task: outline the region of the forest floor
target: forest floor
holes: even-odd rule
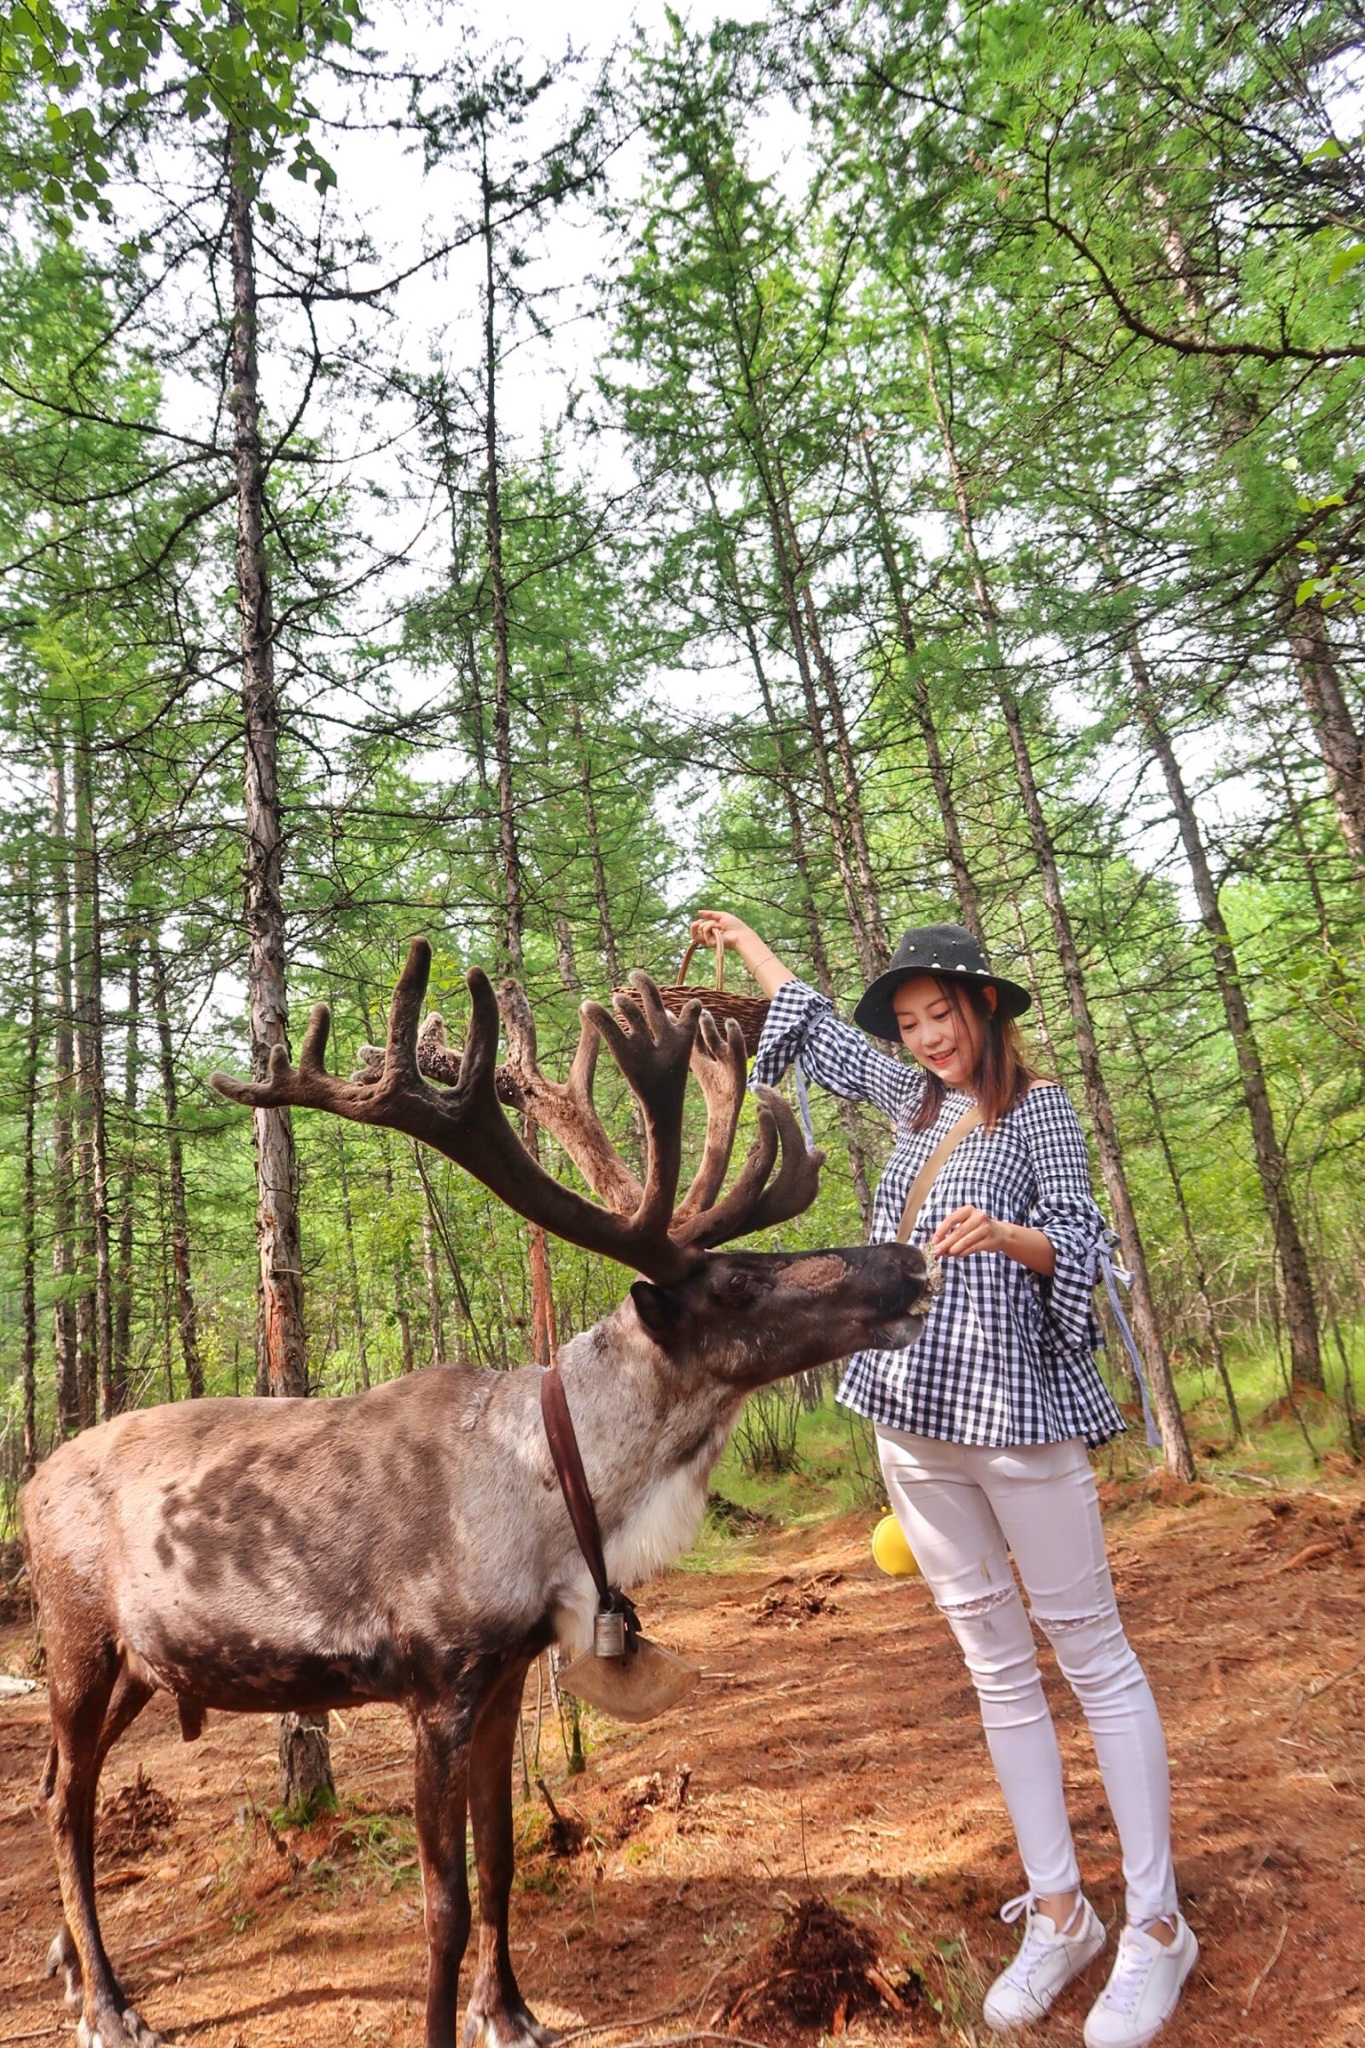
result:
[[[670,1573],[640,1596],[649,1631],[702,1664],[706,1676],[679,1710],[642,1729],[592,1723],[587,1772],[569,1780],[555,1720],[547,1711],[540,1759],[566,1826],[556,1846],[543,1802],[523,1802],[512,1937],[522,1987],[541,2018],[602,2045],[689,2040],[697,2028],[764,2044],[980,2042],[980,1990],[1015,1942],[995,1913],[1020,1883],[968,1686],[921,1582],[883,1580],[869,1561],[866,1514],[735,1541],[718,1567]],[[1109,1533],[1124,1615],[1161,1700],[1173,1754],[1179,1876],[1201,1951],[1169,2048],[1365,2044],[1365,1486],[1334,1471],[1321,1490],[1244,1495],[1154,1482],[1105,1485]],[[155,1700],[106,1767],[99,1883],[104,1928],[115,1965],[146,2019],[187,2048],[417,2044],[424,1962],[405,1723],[395,1711],[371,1707],[333,1727],[341,1810],[307,1830],[281,1830],[269,1819],[276,1779],[273,1721],[213,1716],[197,1745],[182,1745],[172,1709]],[[59,1917],[53,1869],[35,1792],[47,1740],[43,1690],[0,1701],[0,2045],[72,2038],[42,1961]],[[1048,1665],[1090,1895],[1111,1924],[1121,1904],[1116,1848],[1083,1723]],[[831,2011],[799,2025],[790,1963],[831,1932],[808,1908],[792,1940],[794,1914],[812,1896],[835,1905],[867,1938],[863,1951],[890,2000],[853,1968]],[[1103,1972],[1098,1962],[1031,2040],[1043,2048],[1072,2048]],[[0,1630],[0,1672],[25,1669],[29,1632]]]

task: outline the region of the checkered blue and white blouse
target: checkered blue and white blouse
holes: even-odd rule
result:
[[[1123,1431],[1125,1423],[1099,1374],[1093,1354],[1102,1337],[1090,1301],[1107,1226],[1091,1195],[1087,1150],[1078,1118],[1064,1087],[1038,1084],[989,1131],[980,1125],[962,1141],[940,1173],[914,1227],[910,1241],[924,1246],[949,1211],[969,1202],[999,1220],[1042,1230],[1056,1249],[1055,1274],[1048,1280],[1003,1254],[983,1252],[941,1262],[944,1282],[919,1342],[904,1351],[862,1351],[849,1361],[838,1399],[876,1423],[938,1440],[1001,1446],[1057,1442],[1080,1436],[1094,1446]],[[784,983],[773,998],[751,1078],[774,1085],[798,1055],[805,1073],[835,1094],[876,1104],[896,1126],[897,1143],[876,1192],[871,1240],[894,1240],[910,1185],[930,1153],[969,1106],[967,1095],[948,1089],[936,1121],[922,1132],[910,1129],[926,1081],[922,1071],[878,1053],[861,1032],[837,1019],[827,998],[798,979]]]

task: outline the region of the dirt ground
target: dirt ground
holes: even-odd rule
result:
[[[535,1796],[519,1810],[522,1852],[512,1927],[521,1984],[541,2019],[604,2044],[689,2040],[708,2026],[747,2042],[818,2041],[755,1996],[802,1901],[832,1901],[864,1932],[896,2006],[840,2009],[831,2027],[849,2042],[977,2042],[980,1991],[1016,1939],[994,1916],[1021,1886],[968,1685],[920,1581],[888,1582],[870,1564],[866,1517],[739,1545],[732,1573],[672,1573],[640,1597],[649,1632],[704,1665],[705,1677],[679,1710],[642,1729],[594,1725],[586,1774],[567,1780],[558,1730],[547,1712],[540,1757],[573,1853],[556,1855],[546,1808]],[[1127,1622],[1161,1700],[1173,1752],[1179,1873],[1201,1954],[1169,2048],[1365,2043],[1365,1490],[1334,1476],[1323,1494],[1122,1493],[1108,1501],[1112,1554]],[[182,1745],[170,1706],[154,1701],[107,1766],[99,1884],[106,1943],[145,2019],[192,2048],[417,2044],[424,1968],[405,1723],[392,1711],[372,1707],[333,1727],[342,1814],[305,1833],[279,1834],[268,1821],[276,1773],[272,1721],[214,1716],[198,1744]],[[41,1963],[58,1919],[56,1883],[34,1793],[47,1739],[42,1691],[0,1702],[0,2046],[72,2036]],[[1120,1909],[1118,1858],[1083,1722],[1049,1666],[1087,1887],[1108,1922]],[[1098,1963],[1031,2039],[1045,2048],[1074,2044],[1104,1968]],[[30,1638],[18,1625],[0,1633],[0,1671],[23,1669]]]

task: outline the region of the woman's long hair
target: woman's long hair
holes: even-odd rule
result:
[[[986,1129],[992,1129],[1001,1115],[1012,1109],[1040,1076],[1027,1059],[1015,1019],[1002,1017],[988,1002],[984,987],[941,980],[937,983],[945,998],[952,1003],[960,1019],[964,1019],[964,1007],[969,1005],[981,1031],[981,1046],[971,1084]],[[932,1070],[925,1068],[925,1089],[918,1109],[912,1120],[912,1129],[923,1130],[935,1123],[946,1093],[944,1082]]]

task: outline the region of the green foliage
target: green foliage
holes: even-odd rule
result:
[[[1361,1303],[1365,890],[1349,785],[1364,721],[1361,410],[1365,157],[1358,136],[1327,133],[1352,29],[1340,6],[929,7],[774,8],[768,20],[646,36],[560,119],[571,73],[472,45],[413,81],[401,124],[426,177],[460,176],[476,197],[443,246],[480,252],[479,360],[407,350],[403,297],[357,284],[386,232],[340,187],[317,213],[271,212],[276,169],[327,188],[317,91],[378,91],[383,53],[357,47],[355,6],[28,0],[0,16],[0,171],[14,215],[0,246],[0,987],[0,1366],[8,1474],[19,1469],[26,1245],[34,1260],[38,1448],[53,1441],[56,1324],[89,1308],[94,1269],[89,1162],[99,1037],[128,1398],[184,1395],[172,1150],[182,1151],[188,1253],[206,1390],[247,1393],[256,1378],[251,1126],[203,1087],[212,1066],[243,1068],[239,656],[230,520],[236,453],[221,426],[229,293],[221,269],[226,138],[270,258],[262,329],[293,1039],[314,999],[332,1004],[336,1062],[377,1038],[410,931],[433,937],[433,1002],[460,1038],[465,968],[505,960],[508,815],[522,863],[525,970],[548,1069],[564,1070],[582,1002],[640,964],[671,977],[689,910],[721,901],[846,1006],[883,932],[955,912],[963,861],[996,963],[1033,983],[1036,1061],[1077,1089],[1077,1037],[1001,700],[1020,706],[1165,1330],[1197,1429],[1214,1441],[1220,1344],[1253,1416],[1278,1403],[1280,1288],[1239,1056],[1156,747],[1169,741],[1203,839],[1317,1293],[1330,1403],[1255,1428],[1271,1467],[1348,1444]],[[524,1225],[456,1170],[397,1139],[297,1118],[311,1384],[339,1395],[433,1359],[506,1367],[530,1349]],[[523,342],[547,343],[559,312],[534,265],[590,198],[612,256],[595,289],[599,375],[528,446],[500,411]],[[891,1134],[817,1099],[816,1135],[830,1157],[817,1207],[773,1239],[800,1248],[862,1236],[858,1167],[874,1181]],[[793,1499],[819,1467],[845,1504],[867,1495],[865,1449],[833,1411],[798,1421]],[[567,1246],[551,1248],[561,1337],[613,1306],[625,1278]],[[499,490],[507,619],[506,731],[488,540],[490,461]],[[379,535],[395,505],[439,536],[419,571]],[[192,196],[149,225],[150,166],[174,165]],[[370,363],[375,298],[401,340],[386,373]],[[629,1153],[630,1105],[604,1072],[604,1113]],[[760,1506],[759,1484],[728,1464],[722,1490]],[[642,139],[638,176],[611,152],[627,131]],[[61,993],[64,918],[75,996]]]

